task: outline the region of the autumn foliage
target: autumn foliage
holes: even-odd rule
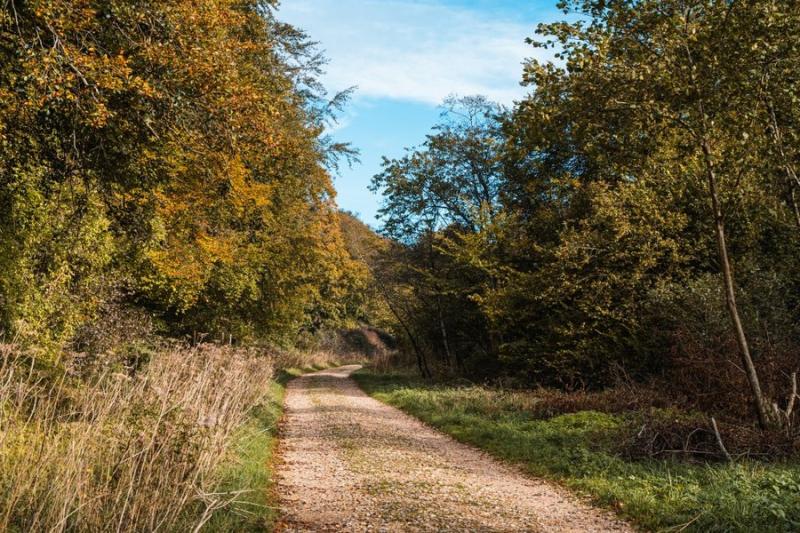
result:
[[[14,341],[53,352],[70,343],[110,299],[147,309],[168,332],[288,341],[300,331],[345,318],[336,300],[360,274],[342,245],[331,179],[324,165],[332,155],[322,136],[324,93],[315,80],[320,61],[303,33],[274,19],[274,2],[262,0],[140,1],[104,0],[5,1],[0,12],[0,331]]]

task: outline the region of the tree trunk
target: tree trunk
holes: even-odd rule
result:
[[[712,206],[717,245],[728,313],[732,324],[741,358],[751,390],[758,417],[759,425],[764,429],[775,424],[776,420],[775,412],[762,390],[758,374],[751,355],[746,335],[739,312],[735,294],[735,284],[727,247],[725,225],[719,196],[715,160],[709,138],[709,125],[704,102],[695,73],[695,63],[688,40],[684,44],[690,72],[690,83],[697,97],[697,110],[699,114],[701,131],[697,137],[703,154],[708,190]],[[686,11],[687,27],[690,15]]]
[[[449,368],[451,366],[452,358],[452,354],[450,349],[447,331],[443,316],[443,315],[440,297],[437,294],[437,310],[439,326],[442,338],[443,345],[445,352],[446,363]]]
[[[433,290],[435,297],[435,302],[438,324],[442,339],[443,346],[445,353],[445,363],[448,369],[451,369],[452,358],[442,311],[441,298],[442,291],[438,283],[436,275],[436,268],[433,243],[434,233],[432,229],[428,229],[428,260],[430,271],[430,276],[433,280]]]
[[[406,322],[395,308],[388,296],[384,292],[383,294],[389,308],[392,313],[398,321],[405,332],[411,343],[417,360],[417,364],[422,377],[431,379],[432,375],[428,366],[427,360],[416,339]]]
[[[790,193],[790,200],[791,206],[793,210],[795,218],[795,222],[800,230],[800,208],[798,205],[797,194],[797,188],[793,187]]]
[[[717,178],[711,149],[707,139],[703,139],[702,146],[706,168],[707,180],[713,211],[717,244],[728,312],[733,326],[740,354],[751,389],[758,416],[759,423],[762,428],[766,428],[776,423],[770,403],[763,393],[760,382],[750,351],[747,339],[736,302],[734,278],[729,258],[724,220],[721,209],[717,187]]]

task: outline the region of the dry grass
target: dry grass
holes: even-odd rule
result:
[[[107,368],[88,379],[42,371],[10,347],[0,347],[0,530],[21,531],[87,531],[198,530],[216,511],[233,503],[242,493],[217,493],[220,465],[230,456],[233,436],[252,408],[264,400],[273,371],[273,359],[248,351],[206,346],[195,348],[173,348],[159,352],[141,373],[132,375]]]
[[[326,350],[305,351],[295,350],[272,350],[275,369],[283,370],[290,369],[320,369],[343,364],[343,361],[348,361],[355,360],[355,358],[346,354],[342,354]]]

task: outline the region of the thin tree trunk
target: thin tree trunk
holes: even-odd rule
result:
[[[437,296],[437,311],[440,331],[442,336],[443,345],[445,350],[445,354],[447,366],[450,367],[452,359],[452,353],[450,349],[447,331],[443,316],[442,308],[440,298],[441,297]]]
[[[751,390],[758,417],[759,424],[763,429],[773,424],[776,418],[769,402],[763,393],[757,371],[752,358],[746,334],[740,316],[736,299],[734,277],[730,262],[726,237],[725,224],[720,202],[714,155],[709,140],[709,126],[705,106],[695,73],[694,60],[688,39],[684,44],[690,72],[690,82],[697,98],[697,110],[699,114],[701,130],[697,137],[703,154],[709,194],[711,200],[718,251],[728,313],[733,327],[739,351]],[[687,27],[689,22],[689,12],[686,16]]]
[[[798,205],[797,194],[797,187],[792,187],[790,194],[790,202],[793,209],[796,224],[800,230],[800,208]]]
[[[400,324],[410,341],[416,357],[419,370],[421,374],[424,378],[431,378],[432,375],[428,366],[426,358],[413,334],[405,321],[393,305],[386,288],[378,278],[372,265],[366,259],[363,254],[359,251],[359,257],[372,273],[381,294],[385,300],[391,312]]]
[[[708,140],[704,138],[701,143],[704,156],[709,192],[713,211],[721,274],[723,278],[727,308],[734,330],[738,347],[751,389],[758,415],[759,423],[762,428],[769,427],[774,422],[769,401],[764,396],[756,368],[752,359],[747,339],[739,312],[735,294],[735,284],[727,247],[725,226],[720,204],[717,186],[717,179],[712,152]]]
[[[445,362],[448,369],[452,367],[452,359],[445,325],[443,315],[441,301],[441,290],[437,281],[433,242],[434,235],[433,230],[428,230],[428,260],[430,271],[430,276],[433,280],[433,291],[435,295],[435,301],[438,323],[445,353]]]
[[[408,337],[416,356],[417,364],[423,378],[431,378],[432,375],[428,366],[427,360],[416,339],[406,322],[391,302],[388,296],[382,292],[389,308],[392,313],[398,321]]]

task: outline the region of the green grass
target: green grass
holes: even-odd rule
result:
[[[626,461],[614,453],[615,445],[632,430],[627,416],[585,411],[540,420],[530,411],[520,407],[519,395],[485,388],[434,385],[406,375],[380,375],[362,370],[354,376],[365,391],[377,399],[401,409],[463,442],[477,446],[497,457],[520,465],[531,474],[553,480],[590,497],[595,503],[612,509],[643,529],[660,531],[759,532],[800,531],[800,463],[741,462],[734,465],[689,463],[672,460]]]
[[[281,370],[275,379],[268,384],[269,390],[265,402],[252,411],[246,424],[241,427],[235,439],[235,451],[233,459],[226,462],[222,472],[223,482],[218,488],[219,493],[232,493],[246,488],[248,492],[244,493],[231,505],[216,512],[204,528],[205,531],[220,532],[256,532],[271,531],[279,516],[273,482],[274,453],[277,446],[278,423],[283,415],[283,408],[286,386],[291,380],[305,373],[323,369],[323,365],[303,368],[293,368]]]

